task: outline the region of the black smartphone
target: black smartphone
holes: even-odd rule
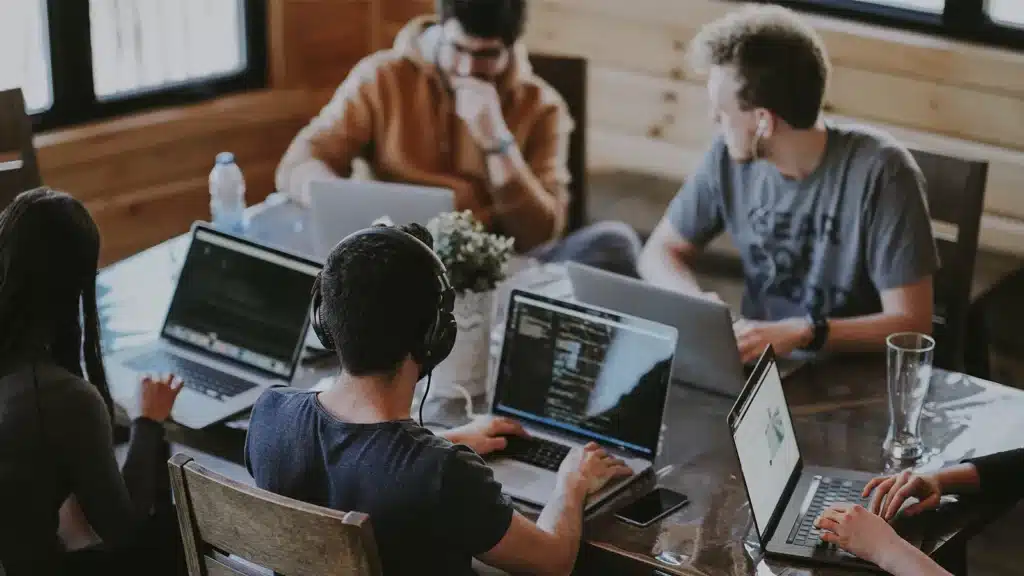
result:
[[[664,488],[659,487],[615,512],[615,516],[619,519],[634,526],[645,527],[673,513],[690,502],[686,495]]]

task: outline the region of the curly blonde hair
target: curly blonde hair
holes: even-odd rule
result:
[[[733,68],[741,85],[738,97],[743,108],[766,107],[796,129],[807,129],[814,125],[821,111],[830,70],[826,48],[820,36],[791,10],[774,5],[749,5],[704,26],[690,44],[690,62],[697,70],[704,71],[713,66]]]

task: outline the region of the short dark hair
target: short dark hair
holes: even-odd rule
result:
[[[459,22],[468,35],[480,38],[499,38],[507,45],[511,46],[522,36],[525,25],[528,0],[437,0],[437,13],[442,24],[452,17]]]
[[[820,115],[830,70],[826,49],[819,35],[791,10],[777,6],[759,6],[741,9],[705,26],[694,39],[691,48],[694,65],[703,70],[710,66],[732,67],[736,72],[741,87],[737,96],[745,109],[766,107],[796,129],[807,129],[813,126]]]
[[[328,257],[322,272],[322,315],[324,326],[334,341],[339,359],[344,369],[351,375],[395,374],[402,361],[419,347],[435,317],[439,298],[434,266],[428,255],[397,238],[384,234],[359,236],[335,248]],[[399,228],[420,240],[429,247],[433,245],[433,238],[423,226],[413,224]]]

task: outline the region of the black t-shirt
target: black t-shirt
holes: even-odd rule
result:
[[[469,448],[453,444],[408,420],[368,424],[353,424],[340,421],[321,406],[315,393],[287,388],[276,388],[266,391],[253,408],[245,450],[246,465],[260,487],[285,496],[337,510],[368,513],[385,575],[426,574],[472,574],[471,558],[491,549],[506,534],[514,511],[484,461]]]

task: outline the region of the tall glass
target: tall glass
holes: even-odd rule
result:
[[[922,410],[930,385],[935,342],[930,336],[916,333],[897,333],[887,337],[887,375],[890,416],[890,426],[884,448],[891,459],[901,461],[914,461],[923,456],[925,449],[919,434],[919,426]]]

